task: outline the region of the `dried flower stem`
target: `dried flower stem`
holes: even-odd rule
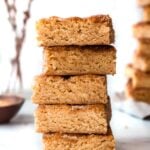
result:
[[[4,0],[7,10],[8,16],[8,20],[12,28],[13,33],[14,31],[15,48],[16,52],[15,56],[11,61],[12,68],[10,76],[10,81],[9,79],[8,85],[6,91],[6,92],[10,92],[10,90],[12,74],[15,73],[16,78],[16,82],[18,79],[20,88],[21,91],[23,88],[22,75],[20,63],[20,56],[21,52],[24,42],[24,41],[26,37],[27,23],[30,17],[31,3],[32,5],[33,0],[28,0],[28,2],[27,9],[24,11],[23,16],[22,22],[23,24],[22,29],[21,27],[20,32],[18,32],[19,28],[17,24],[17,13],[16,0],[12,0],[12,2],[11,4],[9,0]]]

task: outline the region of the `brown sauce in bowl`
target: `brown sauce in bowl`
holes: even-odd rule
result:
[[[13,97],[14,96],[9,96],[1,95],[0,98],[0,107],[6,107],[19,104],[20,102],[21,104],[21,99]]]

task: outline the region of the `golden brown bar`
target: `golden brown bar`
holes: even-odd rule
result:
[[[44,135],[43,140],[44,146],[44,150],[115,150],[115,141],[113,136],[112,133],[110,133],[106,135],[97,135],[91,134],[93,135],[88,135],[70,134],[59,134],[55,133],[57,134],[48,134]]]
[[[135,52],[133,59],[133,66],[138,69],[144,72],[150,72],[150,57],[146,55],[138,54],[140,53]]]
[[[78,45],[95,45],[110,44],[114,42],[114,33],[112,25],[112,21],[110,17],[107,15],[96,15],[98,16],[93,16],[86,18],[81,18],[77,17],[67,18],[66,19],[57,17],[51,17],[46,19],[42,19],[38,21],[36,26],[38,35],[38,40],[40,45],[43,46],[51,46]]]
[[[150,5],[146,6],[143,8],[143,20],[146,21],[150,21]]]
[[[144,39],[146,41],[150,41],[150,22],[140,22],[136,24],[133,26],[133,34],[135,38],[143,40]]]
[[[125,73],[128,78],[132,80],[132,84],[133,88],[150,88],[150,73],[146,73],[134,68],[132,64],[129,64],[126,68]]]
[[[128,81],[125,91],[125,95],[126,93],[127,98],[131,98],[140,102],[140,101],[143,102],[150,103],[150,88],[136,88],[138,89],[133,88],[132,81],[133,80],[129,80],[129,83]]]
[[[68,46],[64,47],[50,47],[45,49],[44,52],[44,63],[43,70],[45,74],[50,75],[72,75],[91,74],[98,74],[102,75],[109,74],[115,74],[115,68],[116,62],[115,64],[116,55],[116,51],[114,47],[112,46],[82,46],[84,47],[76,46]]]
[[[138,42],[138,46],[137,50],[136,50],[139,55],[146,55],[150,57],[150,41],[148,42],[140,40]]]
[[[79,133],[84,134],[82,133],[89,134],[93,133],[100,134],[106,134],[108,129],[108,121],[110,113],[109,114],[108,109],[105,104],[104,106],[103,104],[98,104],[100,105],[42,105],[38,106],[38,107],[35,113],[35,120],[36,130],[37,132],[46,133],[52,132],[65,133]]]
[[[106,104],[107,102],[107,93],[106,78],[105,76],[93,75],[70,76],[54,76],[40,75],[35,78],[35,84],[33,88],[33,90],[32,101],[37,104],[96,104],[101,103]]]

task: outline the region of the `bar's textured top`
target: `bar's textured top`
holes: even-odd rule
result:
[[[39,44],[43,46],[70,45],[93,45],[106,44],[110,44],[114,42],[114,31],[112,26],[112,22],[111,18],[107,15],[96,15],[98,16],[93,16],[85,18],[73,17],[64,19],[57,17],[51,17],[46,19],[42,19],[37,22],[36,26],[38,34],[38,38]]]

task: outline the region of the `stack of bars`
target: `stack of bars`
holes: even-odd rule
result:
[[[115,74],[115,67],[116,51],[114,47],[110,45],[114,40],[114,33],[112,25],[112,21],[110,17],[106,15],[99,15],[97,16],[93,16],[86,18],[73,17],[64,19],[56,17],[51,17],[47,19],[41,19],[37,24],[38,40],[40,44],[44,49],[43,53],[44,57],[43,74],[36,77],[33,89],[33,94],[32,98],[33,102],[39,105],[35,113],[35,121],[36,131],[44,134],[43,136],[44,150],[115,150],[115,143],[109,124],[111,116],[110,100],[107,94],[107,87],[106,74]]]
[[[126,67],[126,75],[129,79],[126,88],[126,94],[127,98],[131,98],[139,101],[142,102],[150,103],[150,0],[138,0],[138,3],[141,8],[142,8],[143,12],[143,20],[140,22],[134,25],[133,30],[134,37],[138,40],[138,47],[135,52],[133,58],[133,62]]]

